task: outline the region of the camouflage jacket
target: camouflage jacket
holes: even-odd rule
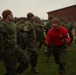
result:
[[[15,23],[11,22],[3,21],[4,22],[0,23],[0,34],[2,34],[3,40],[1,46],[4,47],[9,47],[14,46],[17,42],[17,29]]]

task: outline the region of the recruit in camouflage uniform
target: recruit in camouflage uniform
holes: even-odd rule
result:
[[[70,45],[71,45],[73,40],[73,36],[72,32],[73,28],[73,23],[71,19],[70,22],[65,18],[63,18],[61,24],[61,25],[67,29],[69,33],[69,35],[71,39],[69,46]]]
[[[22,73],[29,65],[29,58],[28,57],[17,44],[17,28],[16,24],[12,22],[13,18],[12,12],[9,10],[4,10],[2,13],[2,15],[4,20],[1,24],[0,22],[0,33],[2,34],[3,40],[1,46],[1,58],[4,63],[4,65],[6,69],[6,73],[3,75],[17,75]],[[18,65],[18,68],[17,66],[17,62],[21,63]]]
[[[48,31],[52,28],[52,23],[51,22],[54,17],[52,15],[48,15],[48,21],[44,27],[46,35],[47,35]],[[53,60],[50,60],[50,58],[52,54],[52,47],[51,43],[48,47],[47,45],[47,49],[45,51],[46,60],[44,61],[48,62],[51,62]]]
[[[68,31],[68,20],[65,18],[64,17],[61,21],[61,26],[65,27]]]
[[[73,41],[73,35],[72,31],[74,26],[72,19],[68,25],[68,29],[69,35],[71,39],[71,40],[69,45],[71,45]]]
[[[17,35],[17,41],[18,45],[20,45],[23,50],[26,49],[27,45],[27,34],[26,33],[19,30],[16,32],[18,32]],[[24,29],[25,21],[20,18],[19,17],[16,21],[16,25],[23,29]]]
[[[41,46],[44,45],[45,38],[44,31],[44,25],[43,21],[39,18],[38,18],[36,19],[35,20],[36,30],[36,34],[38,47],[39,48],[43,47]]]
[[[17,44],[21,46],[22,48],[22,35],[23,31],[22,33],[19,29],[17,35]],[[20,18],[19,17],[16,21],[16,25],[21,28],[22,23],[21,25],[21,23],[22,19]]]
[[[34,15],[33,14],[29,12],[27,15],[27,17],[28,21],[27,21],[25,26],[24,29],[27,34],[27,42],[28,40],[27,44],[28,50],[30,53],[30,58],[31,70],[29,70],[33,73],[38,73],[38,72],[35,67],[36,67],[38,58],[38,51],[36,43],[36,38],[35,25],[33,22],[34,20]]]

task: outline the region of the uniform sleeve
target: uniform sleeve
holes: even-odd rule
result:
[[[46,36],[45,43],[48,45],[50,45],[51,41],[51,31],[49,30]]]

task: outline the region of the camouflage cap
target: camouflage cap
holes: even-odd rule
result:
[[[2,13],[3,18],[6,19],[6,17],[12,13],[10,10],[4,10]]]
[[[48,15],[48,20],[52,20],[54,17],[53,15]]]
[[[41,20],[37,15],[34,20],[36,23],[39,23]]]
[[[34,14],[30,12],[27,14],[27,18],[29,21],[30,18],[34,16]]]

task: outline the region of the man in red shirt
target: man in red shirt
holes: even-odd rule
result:
[[[48,33],[46,37],[45,43],[48,45],[52,44],[53,46],[53,53],[55,61],[55,63],[59,65],[59,73],[60,75],[64,75],[65,71],[65,67],[66,61],[65,62],[67,48],[66,44],[70,43],[70,39],[67,29],[61,26],[60,25],[60,20],[58,18],[54,18],[52,21],[53,28],[51,28],[48,32]]]

